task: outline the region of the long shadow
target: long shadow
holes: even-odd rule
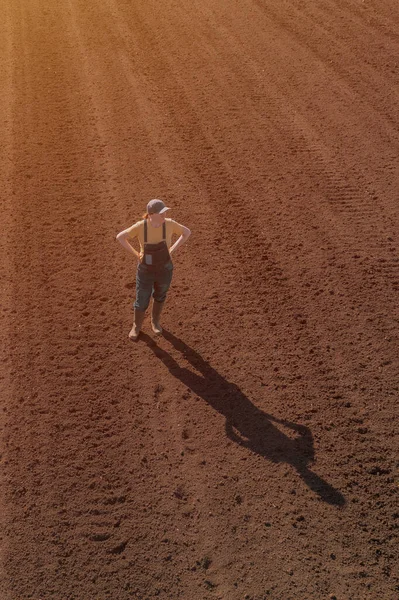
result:
[[[261,456],[276,463],[285,462],[293,466],[308,486],[324,501],[332,505],[343,506],[346,500],[342,494],[308,468],[308,464],[314,460],[313,435],[308,427],[277,418],[260,410],[246,397],[237,385],[228,381],[206,362],[199,354],[180,339],[164,329],[163,336],[201,375],[197,374],[188,368],[181,367],[171,355],[160,347],[150,336],[142,332],[140,337],[169,370],[171,374],[179,380],[226,418],[225,427],[227,436],[233,441]],[[274,423],[290,429],[297,434],[294,439],[284,434]]]

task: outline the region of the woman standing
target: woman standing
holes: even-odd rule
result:
[[[152,293],[153,299],[151,321],[153,331],[157,334],[163,333],[159,321],[164,302],[171,283],[173,272],[173,265],[171,256],[188,238],[191,233],[190,229],[165,216],[166,211],[170,210],[160,199],[153,199],[147,205],[147,212],[143,215],[143,219],[137,222],[129,228],[119,233],[116,238],[129,252],[134,254],[139,260],[136,275],[136,299],[134,303],[134,317],[133,326],[129,334],[130,339],[136,341],[138,337]],[[141,252],[137,252],[129,242],[137,236]],[[172,234],[180,236],[172,246]]]

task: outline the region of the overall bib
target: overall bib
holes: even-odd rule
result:
[[[144,264],[151,267],[160,268],[166,264],[171,259],[167,245],[166,240],[166,225],[164,221],[163,226],[163,239],[158,243],[153,244],[147,243],[148,229],[147,218],[144,221],[144,254],[142,262]]]
[[[152,294],[155,301],[161,303],[165,301],[166,295],[171,283],[173,272],[173,265],[166,242],[166,225],[164,221],[163,226],[163,240],[157,243],[148,243],[148,229],[147,218],[144,221],[144,254],[142,260],[137,267],[136,280],[136,299],[134,305],[135,309],[143,311],[147,309]]]

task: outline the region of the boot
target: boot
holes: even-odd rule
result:
[[[161,334],[162,332],[162,328],[160,325],[159,321],[160,317],[164,304],[164,302],[158,302],[154,300],[153,303],[152,308],[151,323],[152,329],[155,334]]]
[[[129,334],[129,338],[133,341],[136,341],[139,335],[141,327],[143,323],[145,315],[145,311],[134,309],[134,317],[133,326]]]

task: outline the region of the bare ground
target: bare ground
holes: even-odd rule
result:
[[[2,566],[0,590],[1,600],[117,600],[154,598],[196,600],[396,600],[399,596],[397,529],[397,450],[399,237],[398,220],[399,6],[392,0],[204,0],[197,2],[142,0],[68,0],[50,3],[40,0],[3,0],[0,28],[2,210],[1,271],[2,350],[0,355],[2,396]],[[193,230],[189,242],[176,253],[173,284],[164,313],[165,336],[154,340],[147,320],[139,343],[129,343],[136,265],[115,240],[115,234],[137,220],[151,197],[162,197],[173,209],[173,217]]]

